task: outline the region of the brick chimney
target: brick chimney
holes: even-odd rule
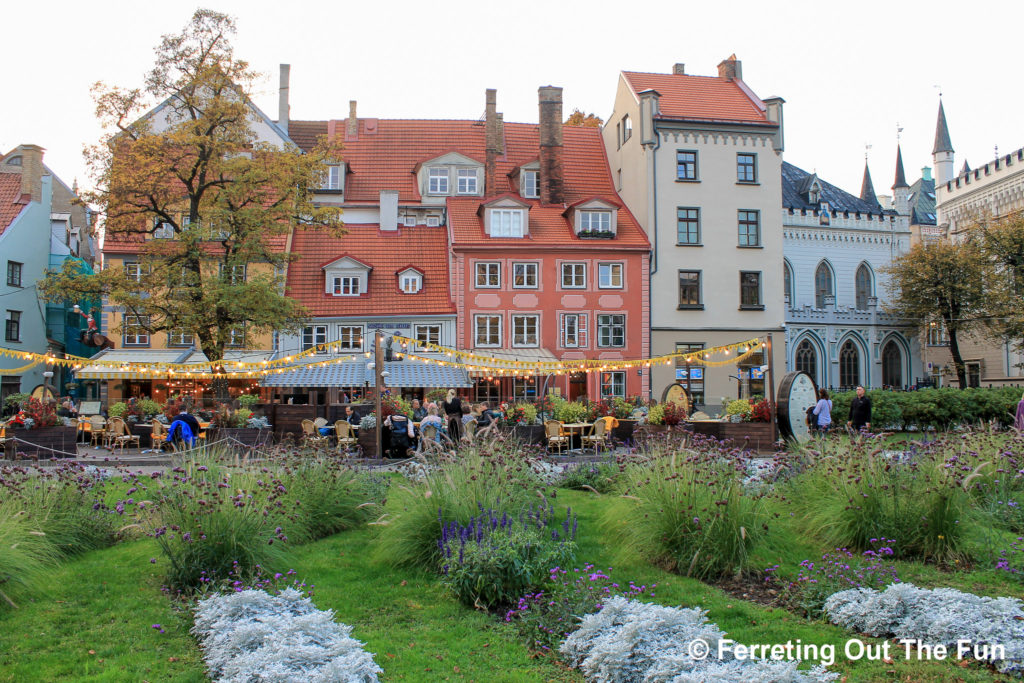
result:
[[[43,160],[43,148],[37,145],[23,144],[18,147],[18,153],[22,156],[21,175],[21,194],[30,195],[32,201],[42,202],[42,177],[44,173]]]
[[[730,80],[742,80],[742,74],[741,61],[737,59],[734,53],[718,64],[718,74],[720,78],[724,78]]]
[[[286,134],[288,133],[290,112],[289,101],[290,64],[280,64],[279,93],[279,102],[278,125]]]
[[[540,200],[541,204],[560,204],[564,202],[564,183],[562,161],[563,146],[562,87],[545,86],[539,88],[539,130]]]
[[[489,197],[497,194],[497,159],[503,151],[501,122],[496,109],[496,89],[486,89],[485,121],[485,163],[484,196]]]
[[[346,122],[345,133],[345,141],[354,141],[358,139],[358,131],[357,104],[357,100],[352,100],[349,102],[350,108],[349,115]]]
[[[672,73],[675,75],[685,75],[685,63],[675,63],[673,67]]]

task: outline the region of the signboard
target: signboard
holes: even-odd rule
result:
[[[699,367],[691,367],[689,370],[691,380],[703,381],[703,368]],[[685,368],[676,368],[676,380],[683,380],[687,378],[687,369]]]
[[[92,415],[98,415],[101,411],[101,401],[83,401],[80,405],[78,413],[83,416]]]
[[[758,367],[756,368],[750,368],[750,378],[757,380],[764,378],[764,372]]]
[[[369,321],[366,324],[367,329],[372,330],[392,331],[393,330],[411,330],[412,324],[408,322]]]

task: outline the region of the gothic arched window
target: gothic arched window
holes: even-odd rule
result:
[[[805,339],[798,344],[795,354],[795,364],[796,370],[808,374],[816,383],[820,383],[817,376],[817,353],[812,343],[809,340]]]
[[[866,310],[868,307],[868,300],[872,293],[872,281],[870,269],[863,262],[857,269],[855,277],[855,301],[857,310]]]
[[[831,268],[823,261],[819,265],[815,273],[815,307],[821,309],[825,307],[825,296],[833,296],[833,280]]]
[[[898,344],[894,341],[890,340],[883,348],[882,357],[882,381],[883,385],[898,388],[902,387],[903,383],[902,372],[902,355]]]
[[[840,388],[847,389],[857,386],[860,382],[859,368],[860,362],[859,352],[856,346],[851,340],[847,340],[841,347],[839,355],[839,376]]]

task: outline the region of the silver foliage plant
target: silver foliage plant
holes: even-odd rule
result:
[[[381,669],[359,641],[350,637],[351,627],[333,621],[333,612],[318,610],[309,599],[293,588],[286,588],[278,595],[271,595],[264,591],[249,589],[234,593],[215,595],[198,601],[192,632],[198,637],[211,680],[227,683],[256,681],[277,683],[307,681],[315,682],[376,683]]]
[[[757,660],[735,660],[728,651],[722,659],[717,658],[717,642],[727,635],[716,624],[708,622],[705,611],[697,608],[674,608],[615,597],[606,601],[600,611],[584,617],[579,628],[563,642],[560,651],[572,665],[579,667],[590,681],[601,683],[680,683],[715,682],[788,683],[837,680],[838,676],[819,666],[807,671],[797,670],[798,661],[784,662]],[[704,659],[692,657],[689,644],[698,639],[710,645],[710,654]]]
[[[832,622],[842,627],[875,636],[917,640],[926,645],[942,644],[948,647],[951,656],[956,656],[957,641],[969,641],[972,655],[976,650],[980,658],[991,662],[1000,672],[1020,676],[1024,671],[1024,602],[1010,597],[992,598],[984,597],[947,588],[923,589],[907,583],[897,583],[880,592],[873,589],[851,589],[833,594],[825,601],[825,610]],[[1005,647],[1005,660],[1001,654],[993,645]]]

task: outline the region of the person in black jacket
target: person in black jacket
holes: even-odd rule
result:
[[[455,389],[450,389],[447,393],[446,399],[443,403],[443,408],[448,420],[449,437],[454,441],[458,442],[461,437],[462,431],[462,404],[461,400],[457,395]]]
[[[871,412],[872,406],[870,398],[866,396],[865,390],[863,386],[858,386],[856,389],[856,395],[851,402],[849,416],[847,426],[855,431],[865,430],[870,431],[871,427]]]

